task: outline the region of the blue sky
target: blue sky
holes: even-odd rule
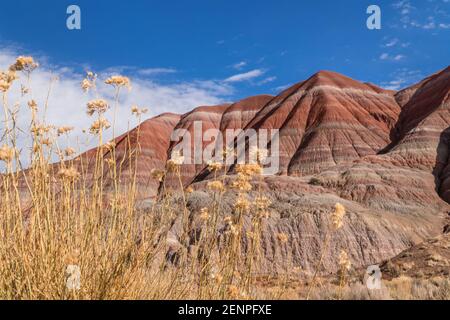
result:
[[[30,1],[16,0],[3,2],[0,14],[0,48],[20,54],[24,53],[42,56],[50,65],[70,67],[75,73],[90,69],[101,72],[116,71],[145,80],[161,88],[202,89],[214,99],[204,99],[205,103],[221,100],[233,100],[260,93],[276,93],[285,87],[307,78],[319,70],[325,69],[339,72],[357,79],[396,89],[406,86],[449,65],[450,43],[450,0],[417,0],[377,1],[352,0],[340,1],[285,1],[182,0],[164,1],[50,0]],[[82,31],[69,31],[66,27],[66,7],[71,4],[79,4],[82,14]],[[366,29],[366,9],[371,4],[380,5],[382,12],[382,29],[374,31]],[[185,102],[194,104],[198,101],[193,99]]]

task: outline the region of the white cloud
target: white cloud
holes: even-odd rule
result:
[[[237,70],[240,70],[247,65],[247,62],[243,61],[242,61],[240,62],[239,62],[233,65],[232,67]]]
[[[406,87],[416,83],[422,79],[423,79],[423,75],[421,71],[417,70],[410,70],[406,68],[402,68],[397,70],[389,76],[391,79],[387,81],[381,83],[381,86],[389,90],[399,90]]]
[[[130,115],[130,106],[135,105],[150,108],[149,117],[165,112],[184,113],[200,105],[213,105],[223,103],[233,92],[233,87],[223,82],[211,80],[183,82],[164,85],[139,75],[152,73],[147,70],[135,70],[135,76],[130,76],[132,83],[132,91],[122,90],[120,97],[120,104],[116,116],[116,135],[123,133],[137,124],[136,119]],[[60,78],[54,84],[50,95],[46,118],[46,123],[58,126],[68,125],[76,128],[71,137],[73,142],[77,138],[84,142],[79,146],[82,151],[93,146],[93,139],[87,140],[88,136],[82,133],[82,129],[88,129],[92,120],[86,113],[86,103],[95,95],[83,93],[79,85],[84,75],[67,68],[62,68],[48,64],[45,57],[35,58],[42,65],[33,72],[31,86],[33,99],[37,102],[42,112],[51,80],[56,75]],[[18,127],[27,133],[31,117],[27,104],[31,97],[29,96],[21,97],[19,85],[25,81],[23,75],[10,90],[8,99],[10,106],[17,104],[19,108],[18,119]],[[113,89],[102,83],[110,71],[124,70],[124,66],[117,68],[110,68],[104,73],[99,71],[98,90],[99,96],[108,100],[112,105],[113,97]],[[4,70],[15,61],[15,57],[21,55],[15,50],[1,49],[0,54],[0,70]],[[22,134],[19,138],[19,145],[23,148],[29,146],[26,135]],[[110,111],[108,117],[112,124],[112,111]],[[1,122],[0,127],[0,133],[5,123]],[[111,137],[112,132],[110,128],[107,138]]]
[[[405,56],[401,54],[394,55],[391,55],[387,53],[382,53],[379,58],[381,60],[398,61],[404,60]]]
[[[145,76],[157,75],[164,74],[169,74],[176,73],[177,71],[176,69],[168,68],[149,68],[145,69],[142,69],[138,70],[138,74]]]
[[[383,46],[388,47],[392,47],[396,45],[399,41],[399,39],[395,38],[390,40]]]
[[[135,75],[148,77],[149,76],[153,76],[165,74],[172,74],[177,72],[177,70],[173,68],[164,68],[160,67],[156,68],[145,68],[139,69],[133,66],[113,66],[102,70],[102,74],[106,76],[116,74],[131,74]]]
[[[416,8],[412,6],[410,1],[408,0],[400,0],[402,1],[395,2],[393,5],[393,7],[399,11],[401,15],[405,16],[410,14],[411,12],[412,11],[416,9]]]
[[[259,84],[257,85],[261,85],[269,83],[274,81],[278,78],[276,76],[273,76],[265,78],[257,83]]]
[[[439,4],[432,0],[428,0],[428,2],[435,2],[433,6],[429,5],[424,9],[419,10],[411,4],[411,0],[403,0],[393,3],[393,8],[397,10],[400,17],[401,27],[405,29],[412,27],[425,30],[448,29],[450,25],[448,24],[448,17],[449,17],[448,8],[444,8]],[[443,0],[442,3],[449,3],[449,0]],[[426,18],[423,16],[427,15]],[[443,19],[447,20],[446,22]]]
[[[392,49],[400,47],[402,48],[406,48],[410,46],[410,43],[408,42],[403,42],[398,38],[393,38],[388,36],[383,38],[383,44],[380,46],[387,49],[385,50],[389,50],[386,48],[390,48]]]
[[[224,82],[240,82],[250,80],[259,77],[265,73],[263,70],[259,69],[257,69],[244,73],[234,75],[224,80]]]

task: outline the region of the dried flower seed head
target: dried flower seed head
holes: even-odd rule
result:
[[[109,151],[113,150],[116,146],[115,142],[113,141],[109,141],[111,142],[108,142],[101,147],[103,148],[108,151]]]
[[[200,211],[200,219],[204,221],[208,220],[209,218],[209,212],[207,208],[202,208]]]
[[[11,85],[11,84],[0,79],[0,92],[6,92],[10,89]]]
[[[173,171],[183,164],[184,160],[184,156],[181,155],[180,151],[173,151],[171,157],[167,162],[167,170],[169,171]]]
[[[0,149],[0,161],[2,161],[6,163],[10,163],[14,157],[14,149],[6,145],[3,145]]]
[[[139,108],[139,107],[135,105],[131,107],[131,111],[133,115],[138,116],[142,116],[140,115],[144,114],[148,112],[148,109],[146,108]]]
[[[39,66],[39,64],[34,61],[33,57],[29,56],[19,56],[14,64],[10,66],[10,70],[13,71],[20,71],[31,72]]]
[[[0,91],[3,92],[7,92],[10,88],[15,80],[18,78],[15,71],[10,70],[7,72],[0,72]]]
[[[102,118],[97,120],[91,125],[90,129],[90,133],[93,134],[98,134],[102,131],[107,129],[110,128],[110,124],[106,119]]]
[[[86,79],[83,79],[82,83],[81,84],[81,88],[82,88],[84,92],[88,92],[93,86],[93,84],[90,80]]]
[[[238,174],[235,180],[232,182],[231,187],[238,190],[246,192],[250,191],[252,188],[252,186],[249,181],[251,177],[242,173],[238,173]]]
[[[257,209],[260,210],[267,210],[271,204],[271,202],[267,197],[263,196],[260,196],[256,197],[254,202]]]
[[[120,76],[112,76],[105,81],[105,84],[111,85],[117,88],[124,87],[131,88],[131,83],[129,78],[124,76]]]
[[[222,192],[226,189],[221,181],[212,181],[207,183],[207,188],[210,190],[218,192]]]
[[[58,136],[69,133],[70,132],[74,129],[74,127],[66,126],[62,126],[57,129],[57,132]]]
[[[171,160],[172,160],[176,163],[175,164],[179,165],[183,164],[184,160],[184,158],[181,154],[180,151],[176,151],[172,153]]]
[[[209,161],[208,162],[208,170],[212,172],[218,171],[219,170],[223,167],[222,163],[218,162],[216,162],[211,160]]]
[[[36,102],[35,100],[31,100],[27,103],[29,108],[33,111],[37,111],[38,107]]]
[[[224,219],[224,224],[229,226],[233,225],[233,220],[231,216],[226,216]]]
[[[29,91],[29,89],[23,85],[21,85],[21,92],[22,96],[26,95]]]
[[[229,225],[227,231],[226,229],[226,233],[233,234],[231,235],[237,236],[239,234],[238,229],[236,226],[237,225]]]
[[[87,103],[87,114],[91,116],[95,113],[101,114],[105,113],[108,109],[109,107],[107,102],[103,99],[95,99],[97,100],[92,100]]]
[[[69,147],[64,150],[64,154],[66,157],[70,157],[75,154],[76,151],[73,148]]]
[[[75,181],[79,178],[79,174],[77,170],[73,167],[69,167],[71,168],[62,168],[58,173],[58,174],[62,180],[70,182],[74,182]]]
[[[246,195],[240,193],[236,199],[234,206],[235,210],[243,212],[248,212],[250,205],[250,203]]]
[[[347,252],[343,250],[341,250],[339,257],[339,264],[341,268],[341,270],[347,270],[347,271],[351,269],[351,261],[349,260]]]
[[[151,170],[151,175],[152,177],[160,182],[162,182],[164,178],[165,174],[166,173],[162,170],[154,169]]]
[[[262,173],[262,169],[260,165],[258,164],[240,164],[236,166],[236,170],[237,172],[250,177],[251,176],[258,175]]]
[[[30,130],[30,132],[34,134],[36,136],[42,136],[48,133],[52,127],[50,126],[43,125],[39,124],[35,124],[37,125],[32,126]]]
[[[335,231],[339,229],[343,226],[343,219],[346,213],[345,207],[341,204],[340,203],[336,203],[335,207],[335,211],[332,213],[331,217],[332,227]]]

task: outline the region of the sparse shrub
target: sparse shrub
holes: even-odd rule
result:
[[[309,183],[310,185],[319,186],[321,185],[321,180],[315,177],[312,177],[309,181]]]

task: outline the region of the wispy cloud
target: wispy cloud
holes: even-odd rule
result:
[[[382,53],[379,58],[380,60],[395,61],[400,61],[404,59],[405,57],[404,55],[400,54],[392,55],[388,53]]]
[[[389,48],[389,47],[393,47],[399,43],[399,39],[398,38],[394,38],[389,40],[388,39],[388,43],[387,41],[383,46]]]
[[[400,14],[404,16],[408,16],[411,12],[412,11],[416,9],[414,6],[412,6],[410,1],[408,0],[401,0],[401,1],[394,2],[392,6],[396,9],[399,10]]]
[[[130,75],[145,76],[153,76],[165,74],[172,74],[178,72],[176,69],[172,68],[157,67],[155,68],[138,68],[134,66],[112,66],[114,67],[109,67],[103,70],[102,69],[102,73],[106,75],[119,74],[123,74],[125,73]]]
[[[137,73],[144,76],[150,76],[164,74],[169,74],[176,73],[177,71],[176,69],[170,68],[148,68],[146,69],[139,69]]]
[[[410,43],[401,41],[399,38],[386,36],[386,37],[383,38],[383,41],[381,45],[382,48],[386,48],[386,50],[396,48],[406,48],[410,46],[412,44]]]
[[[398,90],[406,87],[416,83],[424,77],[421,71],[417,70],[412,70],[405,68],[400,68],[390,75],[390,79],[381,83],[381,86],[386,89],[393,90]]]
[[[256,69],[251,71],[234,75],[224,80],[224,82],[229,83],[247,81],[261,76],[266,72],[260,69]]]
[[[416,6],[412,5],[412,0],[401,0],[392,4],[392,7],[397,11],[400,16],[400,24],[403,29],[412,28],[416,28],[424,30],[430,30],[449,29],[450,25],[448,8],[449,0],[428,0],[429,4],[425,10],[419,10]]]
[[[278,78],[275,76],[269,76],[271,77],[267,77],[262,80],[258,82],[258,85],[263,85],[274,81]]]
[[[235,70],[240,70],[246,66],[247,66],[247,62],[245,61],[241,61],[237,63],[236,62],[233,66],[232,64],[232,68],[237,69]]]

